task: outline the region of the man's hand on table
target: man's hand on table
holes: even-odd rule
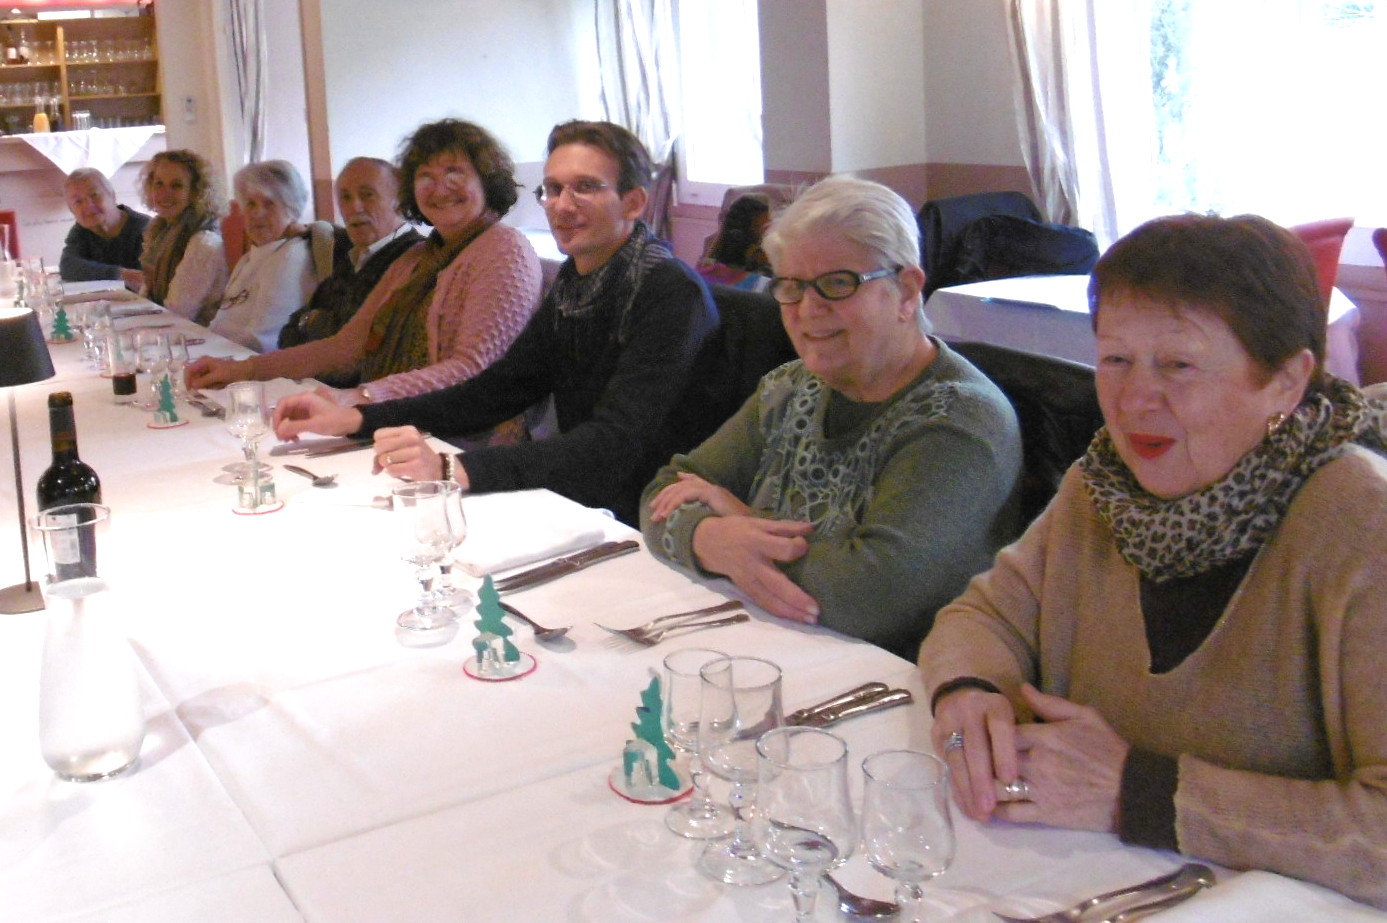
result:
[[[362,413],[354,408],[343,407],[317,393],[306,392],[284,397],[277,404],[272,422],[277,437],[283,441],[296,441],[302,433],[311,433],[330,436],[345,436],[358,431],[363,423]]]
[[[145,283],[145,277],[143,271],[135,269],[123,268],[120,271],[120,280],[126,288],[133,292],[137,292],[141,291]]]
[[[816,601],[778,568],[777,563],[797,560],[808,551],[807,537],[813,528],[810,523],[768,519],[745,515],[709,517],[698,524],[693,532],[693,552],[700,564],[707,570],[727,576],[759,606],[776,616],[810,624],[817,623],[819,611]]]
[[[443,476],[443,457],[431,448],[423,434],[413,426],[383,428],[375,432],[373,449],[375,453],[373,472],[382,472],[403,480],[418,481],[441,480]],[[458,465],[454,478],[465,489],[469,486],[465,471]]]

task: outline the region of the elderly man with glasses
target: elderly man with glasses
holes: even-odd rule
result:
[[[276,433],[285,440],[307,432],[331,435],[374,434],[376,467],[393,476],[418,480],[453,479],[474,492],[545,487],[589,506],[608,508],[625,521],[634,522],[641,487],[670,451],[665,419],[684,390],[695,355],[717,321],[706,285],[641,222],[652,170],[648,153],[629,131],[611,123],[575,121],[558,125],[550,134],[543,184],[536,190],[558,246],[568,257],[534,317],[505,355],[470,381],[424,395],[357,407],[340,407],[315,394],[298,395],[280,402],[275,415]],[[499,423],[552,395],[558,434],[517,445],[480,447],[459,455],[434,452],[419,430],[445,438],[462,437]]]
[[[976,368],[927,332],[915,216],[906,201],[882,185],[848,177],[830,177],[810,189],[775,220],[763,242],[776,275],[768,290],[781,305],[782,321],[800,358],[769,373],[740,411],[702,445],[663,468],[645,491],[641,515],[648,548],[691,569],[725,575],[767,611],[785,618],[822,625],[868,640],[912,660],[937,610],[956,596],[1018,529],[1017,487],[1021,456],[1018,424],[1007,398]]]

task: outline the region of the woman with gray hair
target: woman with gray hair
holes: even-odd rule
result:
[[[777,616],[822,625],[868,640],[912,660],[935,615],[1018,529],[1016,490],[1021,458],[1018,424],[1007,399],[983,374],[927,332],[916,218],[902,197],[875,182],[835,175],[813,186],[774,221],[763,243],[776,275],[768,290],[781,306],[783,323],[800,358],[767,374],[746,404],[702,445],[663,468],[643,493],[642,524],[649,548],[691,569],[727,576],[757,604]]]
[[[66,238],[59,265],[61,277],[64,281],[120,280],[130,289],[138,291],[144,281],[140,266],[144,233],[150,217],[118,203],[115,190],[107,177],[95,168],[81,167],[69,174],[63,185],[67,204],[76,221]]]
[[[309,231],[298,219],[308,199],[308,189],[296,169],[287,161],[273,160],[249,164],[237,171],[233,179],[236,198],[246,222],[246,235],[251,245],[232,270],[221,304],[208,326],[214,332],[260,353],[276,348],[279,331],[293,312],[307,303],[317,283]]]

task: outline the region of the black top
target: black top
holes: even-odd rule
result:
[[[279,349],[333,336],[351,320],[387,270],[399,256],[424,238],[416,231],[411,229],[388,242],[368,258],[359,270],[353,267],[350,257],[351,243],[344,229],[337,228],[334,249],[332,274],[318,285],[306,306],[294,312],[281,330],[278,341]]]
[[[507,353],[476,377],[448,388],[413,397],[361,407],[364,435],[384,426],[413,425],[443,438],[464,436],[495,426],[553,394],[559,435],[538,441],[472,450],[458,458],[475,493],[545,487],[585,505],[610,509],[626,523],[637,524],[640,490],[672,453],[673,437],[666,425],[670,410],[683,394],[695,355],[718,321],[706,284],[687,266],[674,258],[655,265],[642,280],[625,324],[626,338],[618,337],[618,311],[597,310],[582,318],[561,317],[550,293]],[[561,345],[576,342],[595,344],[592,353],[575,357]]]
[[[150,217],[122,205],[116,206],[125,216],[124,224],[115,237],[106,238],[78,224],[73,225],[66,238],[59,265],[60,275],[64,281],[87,281],[120,279],[120,269],[139,269],[143,246],[143,236]]]

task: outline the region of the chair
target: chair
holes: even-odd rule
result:
[[[18,230],[17,213],[12,210],[0,210],[0,234],[3,238],[2,242],[6,245],[11,259],[19,259],[21,256]]]
[[[248,248],[248,239],[246,233],[246,222],[237,202],[232,200],[228,214],[220,221],[220,231],[228,268],[233,268]]]
[[[688,388],[667,419],[667,433],[670,452],[687,452],[702,442],[735,413],[756,388],[763,375],[797,356],[781,322],[779,305],[770,295],[714,284],[710,289],[719,314],[719,325],[703,345],[693,365]]]
[[[1387,382],[1387,307],[1369,298],[1359,300],[1358,306],[1360,313],[1358,328],[1356,332],[1359,348],[1359,368],[1361,381],[1365,386],[1376,382]],[[1387,270],[1387,228],[1377,228],[1372,235],[1372,240]]]
[[[926,298],[936,289],[959,282],[954,273],[957,264],[959,244],[964,231],[974,220],[993,215],[1007,215],[1039,221],[1042,215],[1029,197],[1017,190],[974,194],[937,199],[925,202],[917,216],[920,231],[922,266],[926,274],[924,294]]]
[[[1017,414],[1021,432],[1023,455],[1021,508],[1026,523],[1034,519],[1052,499],[1070,465],[1085,453],[1094,435],[1104,422],[1097,398],[1094,369],[1081,363],[980,342],[956,342],[948,345],[973,363],[1004,392]]]
[[[1337,277],[1340,255],[1345,237],[1354,224],[1354,218],[1337,218],[1323,220],[1292,226],[1288,229],[1300,237],[1309,248],[1315,264],[1323,300],[1327,309]]]

